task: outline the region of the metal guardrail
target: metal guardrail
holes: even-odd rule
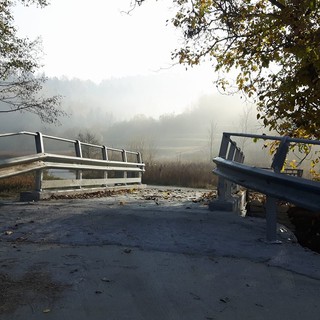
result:
[[[263,135],[232,133],[223,133],[219,156],[213,159],[216,164],[216,168],[213,172],[219,175],[218,192],[218,201],[223,202],[227,202],[232,198],[231,183],[232,182],[250,189],[266,194],[266,212],[267,228],[266,233],[267,241],[272,242],[277,242],[277,236],[276,220],[277,211],[277,199],[284,200],[289,202],[314,211],[320,210],[320,183],[308,180],[298,176],[285,175],[282,171],[289,149],[290,143],[320,145],[320,141],[316,140],[299,139],[287,137],[279,137]],[[278,149],[274,156],[271,167],[272,171],[260,168],[252,167],[243,164],[244,160],[243,152],[230,137],[241,137],[268,140],[280,141]]]
[[[51,189],[64,189],[68,188],[79,189],[85,187],[89,188],[98,187],[107,187],[119,185],[137,185],[141,184],[145,165],[142,161],[141,153],[127,150],[107,147],[103,145],[97,145],[79,141],[46,135],[39,132],[34,133],[22,131],[24,132],[0,134],[0,138],[19,136],[30,136],[34,137],[35,153],[28,155],[3,159],[0,160],[0,179],[32,171],[36,171],[36,192],[41,192]],[[66,155],[47,153],[45,151],[45,142],[47,139],[59,142],[66,142],[72,145],[74,149],[69,151],[75,155]],[[76,172],[76,179],[55,179],[45,180],[43,174],[44,170],[55,169],[63,170],[67,172],[71,170]],[[103,177],[95,178],[84,178],[83,173],[93,171],[101,172]],[[83,156],[83,152],[85,148],[91,148],[95,150],[94,154],[98,159]]]

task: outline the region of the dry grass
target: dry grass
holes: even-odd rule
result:
[[[30,173],[26,174],[3,179],[0,180],[0,197],[5,198],[10,198],[23,191],[25,191],[34,190],[35,186],[35,179],[34,174]]]
[[[209,163],[188,163],[168,161],[169,162],[163,162],[158,164],[154,163],[150,164],[146,163],[146,170],[143,176],[143,183],[157,185],[162,185],[199,188],[211,188],[216,187],[217,183],[217,176],[212,173],[213,165]]]
[[[212,173],[213,165],[209,163],[194,163],[167,161],[168,162],[154,163],[150,164],[146,162],[146,170],[143,176],[143,183],[154,185],[161,185],[211,189],[217,186],[217,177]],[[35,186],[35,177],[34,172],[22,175],[16,176],[0,180],[0,198],[12,198],[17,196],[20,192],[34,190]],[[83,178],[102,178],[101,172],[83,171]],[[47,174],[43,174],[46,180],[54,178]],[[111,171],[108,175],[111,177],[113,176]]]

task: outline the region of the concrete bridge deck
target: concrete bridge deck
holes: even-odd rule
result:
[[[265,243],[265,220],[251,217],[244,218],[228,212],[212,212],[208,210],[201,190],[165,188],[149,188],[142,190],[101,198],[55,200],[26,203],[4,201],[0,202],[0,320],[35,319],[91,319],[96,320],[109,319],[152,320],[181,319],[185,320],[238,319],[320,319],[320,255],[302,247],[294,241],[294,236],[283,227],[279,226],[279,234],[283,244],[275,245]]]

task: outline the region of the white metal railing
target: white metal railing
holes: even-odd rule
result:
[[[105,187],[118,185],[141,184],[142,176],[145,166],[140,152],[131,151],[92,144],[75,140],[67,139],[43,134],[39,132],[34,133],[23,131],[24,132],[0,134],[0,139],[5,138],[19,136],[29,136],[34,137],[35,152],[31,152],[31,154],[15,157],[7,157],[0,160],[0,179],[32,171],[36,171],[36,184],[35,191],[39,192],[50,189],[73,188],[78,189],[84,187]],[[75,171],[75,179],[56,179],[44,180],[44,170],[57,169],[67,171],[65,172]],[[62,142],[70,144],[72,147],[63,152],[69,154],[46,153],[46,141]],[[84,155],[85,148],[90,148],[94,150],[93,155]],[[100,172],[99,177],[86,177],[94,171],[94,172]]]
[[[268,241],[273,242],[277,242],[277,231],[276,227],[277,221],[277,199],[284,200],[289,202],[314,211],[320,210],[320,182],[312,181],[299,177],[286,175],[282,171],[289,149],[291,143],[315,145],[320,145],[320,141],[285,137],[279,137],[263,135],[235,133],[223,133],[219,156],[213,159],[216,164],[216,168],[213,172],[219,175],[218,190],[218,201],[223,202],[231,199],[232,187],[230,181],[237,184],[257,191],[266,194],[266,208],[267,232],[266,236]],[[230,137],[241,137],[276,141],[280,142],[271,165],[271,170],[249,166],[244,164],[244,154]]]

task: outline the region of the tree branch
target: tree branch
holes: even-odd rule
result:
[[[269,0],[270,3],[282,10],[286,8],[286,6],[279,2],[280,1],[274,0]]]

